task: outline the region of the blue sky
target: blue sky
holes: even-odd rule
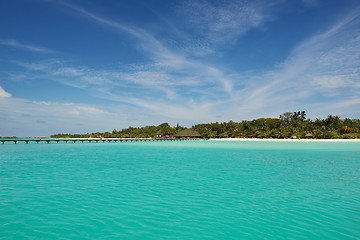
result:
[[[337,115],[343,118],[360,118],[360,2],[356,0],[254,0],[250,1],[160,0],[106,0],[102,1],[88,0],[73,1],[53,0],[3,0],[0,4],[0,136],[9,135],[25,136],[48,135],[55,133],[82,133],[125,128],[131,126],[157,125],[164,122],[190,127],[198,123],[250,120],[261,117],[277,117],[287,111],[306,110],[308,119],[325,118],[328,114]]]

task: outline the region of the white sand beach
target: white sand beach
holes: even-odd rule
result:
[[[288,142],[360,142],[360,139],[286,139],[266,138],[211,138],[213,139],[209,139],[209,141],[269,141]]]

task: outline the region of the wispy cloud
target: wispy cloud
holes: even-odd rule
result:
[[[9,40],[4,40],[0,39],[0,44],[3,45],[12,47],[17,48],[23,49],[24,50],[33,52],[46,54],[47,53],[53,53],[56,52],[52,50],[44,47],[37,46],[35,45],[25,44],[13,39]]]
[[[169,87],[180,84],[184,78],[201,79],[202,85],[207,85],[211,87],[216,83],[220,89],[231,97],[233,94],[233,80],[219,67],[197,58],[198,54],[209,41],[229,41],[237,38],[252,28],[258,27],[267,18],[263,12],[265,3],[261,2],[248,3],[243,1],[230,2],[214,5],[201,1],[197,1],[187,2],[182,9],[187,15],[182,17],[192,26],[197,33],[205,36],[194,50],[194,45],[190,44],[191,51],[183,50],[189,46],[183,45],[182,49],[177,48],[170,44],[167,38],[159,38],[154,36],[158,35],[142,28],[123,24],[123,23],[111,20],[84,9],[76,5],[63,1],[55,1],[77,12],[82,16],[98,23],[117,30],[130,36],[134,37],[138,40],[138,44],[145,53],[147,53],[150,61],[149,67],[153,68],[152,72],[141,71],[124,74],[124,80],[131,81],[144,86],[152,84],[166,92],[168,97],[173,99],[176,94],[176,90]],[[181,40],[188,43],[190,39],[184,34]],[[181,30],[172,28],[178,37]],[[208,51],[211,52],[217,51],[216,48]],[[210,33],[204,35],[205,31]]]
[[[50,115],[54,117],[58,117],[60,116],[65,117],[71,115],[80,116],[84,118],[91,116],[103,116],[107,114],[107,112],[101,109],[91,106],[81,104],[71,103],[63,103],[44,101],[30,101],[18,99],[12,99],[15,101],[23,101],[23,103],[26,103],[36,108],[37,107],[41,107],[38,109],[43,109],[43,114],[44,113],[50,109],[54,109],[50,112],[54,112],[56,108],[58,112],[59,113],[57,113]],[[38,113],[41,111],[37,111]]]
[[[343,102],[357,104],[359,98],[360,88],[360,40],[359,36],[360,32],[360,17],[358,8],[347,14],[341,19],[335,23],[326,31],[315,35],[297,46],[288,57],[278,68],[261,75],[253,75],[250,80],[246,85],[246,92],[242,92],[238,97],[238,102],[243,101],[254,108],[262,111],[267,108],[276,109],[274,106],[281,106],[282,110],[304,107],[315,109],[312,111],[324,112],[321,110],[328,106],[337,107],[336,103],[341,98]],[[335,109],[343,113],[344,111],[351,112],[352,108],[342,109]],[[250,102],[245,100],[250,98]],[[322,101],[322,105],[318,103]]]
[[[180,11],[184,18],[188,28],[192,29],[194,35],[203,38],[203,40],[211,44],[227,43],[225,45],[231,45],[232,43],[251,29],[257,28],[266,21],[270,19],[266,11],[269,11],[270,4],[265,1],[243,1],[239,0],[231,1],[217,1],[213,2],[209,1],[185,1]]]
[[[123,23],[111,20],[87,10],[74,4],[70,3],[66,1],[54,1],[54,3],[60,4],[65,6],[77,12],[82,16],[87,18],[99,24],[101,24],[127,34],[137,39],[141,42],[141,46],[143,47],[143,50],[148,51],[155,55],[160,56],[166,60],[170,60],[174,61],[173,57],[174,58],[178,58],[180,56],[174,56],[174,54],[168,49],[158,40],[154,36],[144,29],[133,26],[123,24]]]

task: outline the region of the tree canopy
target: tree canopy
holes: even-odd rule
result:
[[[295,136],[299,138],[335,139],[347,139],[360,138],[360,119],[342,119],[338,116],[329,115],[326,119],[317,119],[313,120],[307,119],[305,111],[300,111],[296,112],[287,112],[283,114],[278,118],[260,118],[250,121],[244,120],[240,122],[233,122],[233,121],[218,123],[219,122],[193,125],[191,129],[200,133],[203,138],[291,138]],[[179,126],[172,127],[167,123],[163,123],[157,126],[148,126],[136,128],[130,127],[120,130],[115,129],[110,132],[100,132],[81,134],[55,134],[50,136],[54,138],[63,137],[69,138],[76,137],[86,138],[90,137],[117,138],[144,138],[169,137],[173,136],[180,131],[187,128]]]

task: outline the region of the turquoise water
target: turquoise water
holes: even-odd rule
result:
[[[201,142],[140,142],[124,143],[10,144],[0,145],[0,239],[6,239],[360,239],[360,143],[246,142]]]

